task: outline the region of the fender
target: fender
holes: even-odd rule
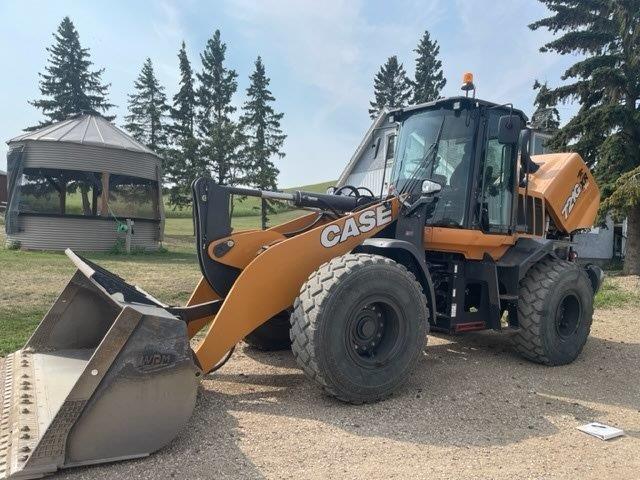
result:
[[[418,280],[421,284],[428,299],[428,308],[431,314],[430,322],[435,322],[435,293],[432,279],[425,260],[425,253],[420,251],[414,244],[404,240],[389,238],[370,238],[365,240],[357,247],[353,251],[357,253],[366,253],[375,254],[387,257],[397,261],[407,267],[410,271],[418,276]],[[407,255],[411,262],[418,268],[410,268],[407,261]]]

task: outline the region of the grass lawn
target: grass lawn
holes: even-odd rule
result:
[[[0,221],[0,270],[2,277],[0,284],[0,355],[14,351],[23,345],[74,272],[74,266],[62,252],[33,252],[8,250],[4,249],[4,226]],[[195,242],[192,233],[192,222],[190,218],[170,218],[166,219],[164,252],[150,254],[116,255],[105,253],[89,253],[84,256],[133,283],[138,285],[166,303],[181,304],[186,301],[200,278],[200,273],[195,250]],[[259,228],[260,217],[234,217],[232,224],[237,230]],[[271,225],[282,223],[301,215],[302,211],[297,210],[274,214],[269,217]]]
[[[640,283],[634,285],[635,282],[640,282],[640,280],[635,280],[639,277],[626,277],[614,275],[606,278],[600,290],[595,298],[594,307],[602,309],[609,309],[626,307],[631,306],[640,306]]]
[[[165,236],[169,238],[170,242],[172,237],[182,238],[189,237],[193,240],[193,222],[191,217],[166,218],[165,232]],[[237,230],[256,229],[260,228],[260,216],[246,216],[234,217],[232,218],[232,227]],[[291,210],[276,214],[269,215],[269,225],[271,226],[280,224],[300,216],[307,212],[300,210]]]

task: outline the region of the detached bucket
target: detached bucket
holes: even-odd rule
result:
[[[37,478],[62,468],[145,456],[169,443],[188,420],[194,408],[200,371],[193,363],[185,322],[166,311],[161,303],[107,271],[67,251],[78,270],[55,302],[23,349],[7,356],[0,371],[0,387],[2,391],[2,413],[0,419],[0,478]]]

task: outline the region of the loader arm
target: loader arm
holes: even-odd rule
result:
[[[251,262],[262,248],[270,242],[278,241],[286,239],[286,233],[299,230],[310,224],[318,216],[315,212],[270,228],[265,231],[257,230],[243,231],[223,239],[211,242],[207,249],[210,256],[215,257],[215,246],[222,245],[231,240],[240,247],[232,250],[222,258],[215,260],[231,267],[244,268]],[[215,300],[222,299],[222,296],[213,290],[207,279],[203,276],[186,304],[187,307],[198,305]],[[198,332],[212,320],[212,316],[206,316],[188,322],[188,333],[191,340]],[[318,225],[324,225],[327,221],[321,221]]]
[[[292,305],[302,285],[313,271],[329,260],[352,250],[366,239],[375,235],[397,218],[399,211],[399,202],[396,198],[372,204],[364,209],[346,215],[289,238],[276,229],[266,231],[242,232],[211,242],[206,249],[205,262],[225,262],[237,268],[246,263],[224,299],[222,306],[213,319],[204,337],[195,348],[196,363],[204,371],[210,371],[237,342],[272,317]],[[215,251],[215,245],[233,241],[233,250],[245,253],[213,260],[210,255]],[[200,301],[207,297],[207,287],[201,284],[194,294]],[[201,327],[211,319],[197,320]],[[267,240],[267,244],[258,245],[260,240]],[[252,252],[253,258],[246,257]]]

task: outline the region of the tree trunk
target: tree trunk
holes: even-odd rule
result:
[[[60,215],[64,215],[66,211],[66,202],[67,184],[66,179],[62,176],[60,182],[59,201]]]
[[[98,190],[95,184],[92,188],[92,193],[91,212],[92,216],[96,216],[97,214],[98,200]]]
[[[629,210],[627,218],[627,234],[623,272],[624,274],[631,275],[640,275],[640,202]]]
[[[84,187],[82,186],[80,187],[81,193],[82,204],[83,210],[83,215],[85,216],[89,216],[92,214],[91,209],[91,205],[89,201],[88,194],[88,187]]]

